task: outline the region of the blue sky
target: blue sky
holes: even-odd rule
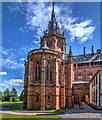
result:
[[[3,92],[6,88],[12,89],[12,86],[16,88],[18,92],[19,95],[23,89],[24,67],[24,59],[26,59],[27,55],[28,52],[33,49],[39,48],[40,37],[44,36],[43,35],[44,30],[46,30],[49,21],[51,17],[52,3],[43,2],[43,3],[38,2],[34,3],[22,3],[24,2],[19,3],[9,2],[7,3],[3,2],[2,5],[2,70],[0,73],[0,77],[2,74],[2,88]],[[66,51],[68,54],[69,50],[69,46],[72,46],[72,51],[74,55],[83,54],[83,48],[85,45],[86,49],[86,53],[90,53],[92,45],[94,46],[94,50],[96,53],[96,49],[100,49],[100,3],[92,2],[93,3],[87,2],[79,2],[69,3],[70,2],[65,3],[61,2],[57,3],[56,1],[55,6],[55,12],[56,18],[59,23],[62,32],[64,31],[66,39],[67,47]]]

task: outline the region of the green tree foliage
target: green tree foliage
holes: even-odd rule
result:
[[[8,88],[4,91],[2,98],[2,101],[10,101],[10,92]]]
[[[25,90],[23,90],[20,95],[19,99],[21,100],[19,101],[23,101],[24,91]]]
[[[16,89],[13,87],[12,92],[11,90],[10,101],[16,102],[19,101],[19,97],[18,97]]]
[[[2,97],[2,101],[10,101],[13,102],[11,101],[15,102],[19,101],[19,97],[18,97],[16,89],[13,87],[12,91],[10,92],[8,88],[4,91]]]

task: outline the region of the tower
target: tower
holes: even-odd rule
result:
[[[66,88],[65,86],[66,96],[66,107],[71,108],[72,106],[72,82],[74,78],[73,65],[73,57],[71,47],[70,45],[70,48],[68,56],[68,60],[66,64],[66,86],[65,84]]]
[[[46,30],[45,32],[44,30],[44,35],[41,39],[41,44],[40,48],[42,48],[44,45],[45,40],[47,44],[47,45],[49,48],[50,49],[54,50],[58,52],[60,52],[61,56],[62,54],[63,59],[66,51],[66,47],[65,44],[66,46],[66,41],[64,36],[64,32],[62,35],[61,33],[59,25],[57,21],[56,20],[54,8],[54,1],[53,3],[52,12],[51,17],[51,21],[49,21],[48,26]]]

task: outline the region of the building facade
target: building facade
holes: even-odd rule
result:
[[[54,2],[51,16],[51,21],[49,21],[47,30],[44,33],[43,37],[41,38],[40,49],[36,49],[29,52],[28,55],[27,60],[25,61],[25,65],[24,86],[24,108],[31,109],[38,109],[42,110],[49,109],[55,109],[72,108],[73,104],[83,100],[84,101],[89,102],[89,83],[92,77],[99,68],[102,67],[102,57],[101,50],[97,50],[97,53],[94,53],[93,48],[92,46],[92,53],[90,54],[85,54],[85,47],[84,49],[84,53],[83,55],[73,56],[72,51],[70,46],[69,54],[67,56],[66,51],[66,40],[64,36],[64,32],[62,35],[58,24],[55,17],[54,6]]]
[[[91,81],[90,82],[90,105],[98,109],[102,109],[102,69],[99,69],[93,77]]]

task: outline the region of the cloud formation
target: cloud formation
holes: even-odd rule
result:
[[[0,72],[0,75],[7,75],[7,72]]]
[[[65,3],[59,4],[61,3],[55,3],[55,12],[56,18],[59,23],[59,25],[62,31],[68,31],[66,32],[70,38],[69,39],[70,41],[74,41],[76,40],[79,42],[77,43],[82,43],[93,38],[93,34],[95,30],[95,28],[92,24],[92,20],[86,18],[84,18],[88,20],[84,20],[80,19],[77,17],[73,17],[72,9],[73,7],[72,3],[67,4]],[[38,44],[40,41],[40,35],[41,36],[43,36],[44,30],[46,30],[48,26],[48,22],[51,20],[52,4],[53,3],[41,2],[36,2],[34,3],[30,2],[25,4],[21,3],[14,8],[14,11],[26,11],[25,17],[26,19],[26,24],[24,28],[20,28],[22,32],[26,31],[31,30],[35,32],[36,34],[35,38],[39,39],[38,41],[35,41],[33,42]],[[12,10],[13,12],[13,7]],[[19,8],[16,8],[17,7]]]
[[[23,87],[24,85],[24,80],[22,79],[11,79],[9,80],[5,80],[5,82],[1,84],[1,87],[12,87],[16,86],[17,87],[18,86]]]
[[[2,54],[2,59],[1,57],[0,61],[2,61],[2,66],[4,66],[9,69],[16,69],[24,67],[23,63],[22,62],[18,62],[17,60],[16,51],[14,49],[10,49],[2,48],[2,50],[0,51]]]

